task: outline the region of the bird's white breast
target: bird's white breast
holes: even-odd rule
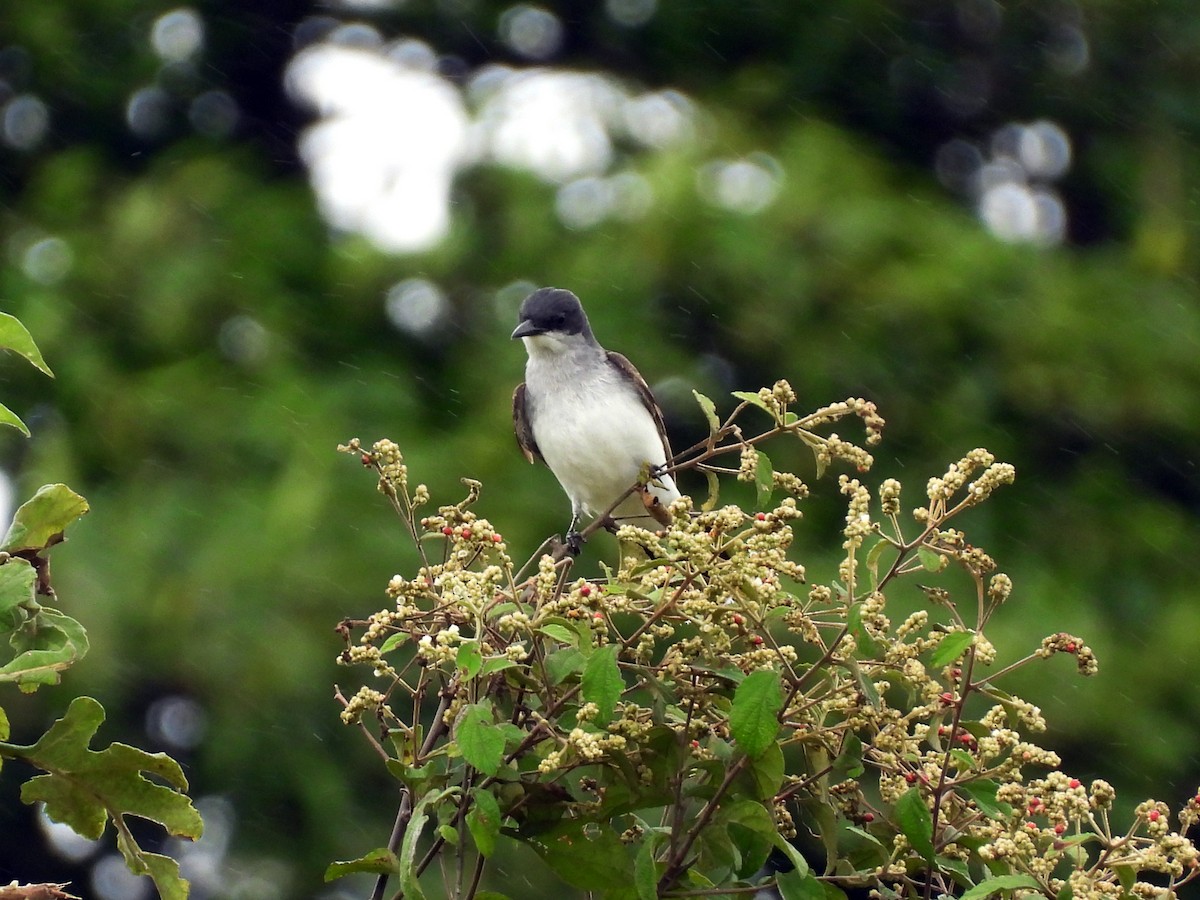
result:
[[[575,511],[594,515],[604,511],[619,495],[636,482],[644,465],[659,466],[665,462],[665,451],[655,423],[633,386],[610,364],[599,348],[580,348],[575,352],[540,354],[532,350],[526,372],[527,398],[531,427],[540,452],[570,498]],[[648,525],[640,498],[634,495],[617,512],[617,517],[639,517]],[[668,476],[660,488],[651,488],[667,504],[679,495]]]

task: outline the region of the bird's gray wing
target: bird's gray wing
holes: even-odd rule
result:
[[[532,463],[544,460],[534,438],[526,407],[526,383],[519,383],[515,389],[512,398],[514,431],[518,445],[528,462]]]
[[[665,459],[669,463],[673,456],[666,431],[662,413],[647,383],[630,361],[620,353],[608,351],[607,356],[608,362],[616,368],[623,378],[627,379],[637,392],[643,404],[650,413],[656,425],[665,453]]]

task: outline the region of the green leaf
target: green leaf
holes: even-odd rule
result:
[[[18,319],[6,313],[0,313],[0,349],[9,350],[19,354],[25,358],[38,369],[50,377],[54,377],[53,373],[46,364],[30,333]]]
[[[0,566],[0,634],[8,633],[18,628],[37,609],[35,594],[36,571],[26,560],[18,558],[12,558]]]
[[[741,391],[735,391],[730,394],[736,398],[746,402],[766,412],[774,417],[774,413],[759,396],[757,392]]]
[[[49,484],[40,488],[33,497],[19,507],[0,548],[12,554],[24,551],[40,551],[60,541],[62,534],[69,525],[88,512],[89,507],[87,501],[64,484]]]
[[[464,671],[468,679],[473,678],[480,670],[482,666],[482,657],[479,640],[467,639],[460,644],[456,654],[456,666]]]
[[[457,829],[449,823],[445,823],[438,826],[436,830],[439,837],[452,846],[458,846],[459,840],[459,834]]]
[[[711,399],[704,395],[693,389],[693,394],[704,414],[708,423],[710,435],[716,432],[720,429],[720,422],[716,412],[715,404]]]
[[[31,432],[21,419],[5,405],[0,404],[0,425],[8,425],[20,431],[25,437],[31,437]]]
[[[384,655],[409,641],[411,637],[407,632],[397,632],[388,636],[379,648],[380,655]]]
[[[894,810],[898,825],[912,847],[927,861],[932,863],[934,857],[932,816],[917,787],[908,790],[895,804]]]
[[[808,862],[795,846],[774,830],[770,838],[775,847],[780,850],[792,865],[794,871],[803,875],[809,874],[810,869]]]
[[[581,678],[581,688],[583,700],[597,704],[599,711],[595,720],[597,725],[605,725],[610,721],[615,707],[625,687],[617,662],[617,645],[606,645],[596,650],[588,659]]]
[[[510,659],[503,657],[493,657],[484,661],[480,671],[480,676],[485,677],[495,673],[501,671],[511,668],[517,667],[518,663]]]
[[[946,566],[948,561],[946,557],[926,547],[923,546],[918,548],[918,557],[924,569],[934,573],[942,571]]]
[[[416,871],[418,845],[429,816],[428,808],[457,793],[459,788],[451,788],[443,790],[435,788],[429,791],[415,804],[401,844],[399,859],[399,878],[401,891],[406,900],[425,900],[425,896],[420,886]]]
[[[756,497],[756,505],[758,509],[764,510],[768,509],[774,487],[773,476],[773,466],[768,456],[763,451],[757,451],[757,463],[755,475]]]
[[[633,875],[629,853],[611,828],[572,820],[544,834],[530,844],[558,877],[573,887],[587,891],[606,891],[615,885],[631,883]]]
[[[765,864],[778,829],[770,812],[762,802],[745,799],[735,801],[722,810],[716,822],[717,826],[725,826],[729,843],[737,852],[738,859],[734,870],[739,878],[749,877]]]
[[[548,679],[553,686],[562,682],[565,678],[582,670],[586,662],[585,656],[578,650],[570,647],[549,654],[544,661]]]
[[[944,634],[931,656],[930,661],[931,666],[938,668],[948,665],[958,659],[974,642],[975,634],[970,631],[958,631]]]
[[[961,900],[983,900],[1000,892],[1024,888],[1040,890],[1041,884],[1032,876],[1020,874],[1011,874],[988,878],[967,891],[962,895]]]
[[[135,816],[161,824],[171,835],[195,839],[203,832],[201,818],[184,793],[188,784],[180,766],[164,753],[149,753],[118,742],[99,752],[88,747],[104,718],[104,708],[89,696],[73,700],[64,716],[53,724],[33,746],[4,744],[6,755],[19,757],[47,774],[34,777],[22,786],[21,799],[28,804],[42,802],[50,819],[67,825],[84,837],[98,840],[110,818],[118,827],[118,844],[129,868],[134,872],[151,876],[162,898],[186,898],[187,882],[180,878],[176,861],[144,851],[130,835],[124,817]]]
[[[511,900],[510,896],[494,891],[487,890],[478,892],[474,896],[475,900]]]
[[[730,730],[739,747],[749,756],[754,757],[762,753],[775,741],[779,728],[777,716],[782,707],[781,681],[779,673],[767,670],[759,670],[750,674],[736,689],[729,718]]]
[[[850,604],[847,615],[847,625],[863,655],[869,658],[877,657],[882,653],[879,644],[862,623],[862,614],[863,602]]]
[[[778,874],[775,883],[781,897],[785,900],[825,900],[825,890],[821,883],[809,871],[801,874],[799,870],[793,870],[788,872]]]
[[[63,671],[87,654],[89,643],[84,628],[78,621],[55,610],[42,607],[35,615],[24,622],[10,638],[10,642],[19,653],[0,669],[0,682],[15,682],[24,692],[30,692],[45,684],[57,684]]]
[[[973,800],[980,811],[989,818],[996,819],[1007,819],[1013,812],[1011,805],[997,800],[998,783],[989,779],[980,779],[958,785],[958,790]]]
[[[878,586],[878,571],[879,561],[883,553],[888,547],[892,546],[888,540],[881,538],[872,546],[865,559],[866,566],[871,576],[873,589]]]
[[[702,470],[707,482],[708,495],[701,507],[701,512],[710,512],[715,508],[719,500],[720,488],[720,483],[716,473],[708,469]]]
[[[550,623],[541,626],[536,630],[560,642],[573,647],[578,645],[579,639],[579,635],[573,630],[563,625],[554,623]]]
[[[754,781],[756,789],[755,796],[762,800],[768,799],[774,796],[782,785],[785,773],[785,764],[782,749],[778,743],[773,742],[759,755],[752,758],[748,766],[750,774]]]
[[[464,759],[472,766],[487,775],[495,775],[503,761],[505,741],[503,733],[496,725],[490,705],[481,703],[466,707],[457,721],[454,733],[454,739]]]
[[[335,861],[326,868],[323,881],[328,882],[357,873],[381,874],[396,875],[399,871],[399,862],[397,856],[391,851],[386,848],[377,848],[356,859],[347,861]]]
[[[832,773],[837,780],[842,780],[846,778],[856,778],[864,773],[863,756],[863,745],[861,739],[851,733],[846,736],[840,753],[833,763]]]
[[[658,896],[657,884],[659,876],[655,856],[658,844],[662,842],[665,836],[658,833],[651,832],[646,834],[635,857],[633,869],[634,883],[639,900],[657,900]]]
[[[497,799],[489,790],[477,788],[471,792],[473,803],[466,815],[466,824],[478,851],[485,857],[489,857],[495,852],[496,844],[500,831],[502,816]]]

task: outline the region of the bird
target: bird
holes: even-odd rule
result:
[[[661,411],[643,377],[625,356],[605,349],[596,339],[579,298],[569,290],[544,286],[523,300],[512,339],[521,339],[528,354],[524,380],[513,392],[513,420],[517,442],[527,461],[547,464],[570,500],[572,516],[567,539],[568,549],[577,554],[581,543],[576,527],[582,517],[602,514],[648,472],[650,482],[624,499],[611,514],[611,525],[631,524],[652,530],[669,522],[666,506],[681,496],[672,477],[663,470],[672,456]]]

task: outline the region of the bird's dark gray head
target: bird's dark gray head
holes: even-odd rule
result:
[[[553,288],[541,288],[528,296],[522,303],[519,313],[519,323],[512,335],[513,339],[547,334],[570,335],[582,335],[590,341],[594,340],[587,317],[577,296],[568,290]]]

